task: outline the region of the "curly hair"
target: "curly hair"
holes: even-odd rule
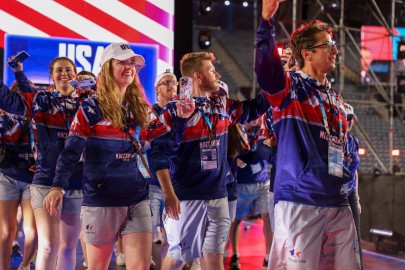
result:
[[[80,72],[76,74],[76,78],[79,79],[82,77],[87,76],[89,76],[95,79],[97,79],[97,77],[92,72],[84,70],[80,71]]]
[[[214,61],[215,57],[213,53],[209,52],[192,52],[194,53],[189,53],[184,55],[180,61],[180,68],[182,76],[184,76],[193,77],[193,73],[201,71],[202,64],[204,60]]]
[[[122,104],[119,93],[120,93],[118,85],[113,75],[112,68],[111,59],[103,65],[99,74],[97,84],[97,99],[102,113],[105,118],[111,122],[114,127],[123,128],[125,125],[125,116],[122,112],[127,109]],[[139,80],[138,74],[131,84],[126,88],[125,99],[128,103],[135,122],[144,128],[148,125],[148,109],[149,105],[145,96],[144,90]]]
[[[300,68],[304,68],[304,59],[301,54],[302,50],[310,47],[315,45],[318,40],[316,38],[316,34],[321,32],[325,32],[329,33],[332,38],[333,30],[327,24],[319,20],[316,20],[309,23],[303,25],[298,28],[291,34],[290,41],[290,45],[292,49],[294,58],[295,58]]]

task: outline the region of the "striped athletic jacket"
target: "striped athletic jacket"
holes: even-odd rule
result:
[[[228,171],[227,159],[228,127],[231,124],[242,123],[247,123],[260,117],[270,106],[266,97],[266,93],[261,93],[254,99],[246,101],[231,100],[223,96],[212,95],[209,97],[194,97],[196,109],[189,120],[178,150],[170,161],[170,170],[172,182],[175,192],[180,200],[209,200],[223,198],[227,196],[226,185],[226,175]],[[175,102],[169,102],[164,109],[160,117],[162,122],[169,125],[178,118],[175,115]],[[216,163],[210,170],[202,170],[202,163],[207,161],[208,155],[212,155]],[[154,167],[157,171],[162,168],[159,156],[153,156]],[[207,154],[207,149],[216,149],[215,151],[211,151]],[[210,140],[210,131],[212,135]]]
[[[347,122],[342,99],[339,94],[321,84],[301,71],[293,72],[284,72],[277,50],[275,39],[274,20],[268,21],[262,19],[257,31],[256,46],[256,72],[259,84],[262,88],[270,93],[270,102],[273,108],[274,129],[277,140],[277,158],[276,177],[274,190],[275,194],[275,201],[287,201],[309,205],[329,207],[348,205],[346,184],[352,175],[344,168],[344,177],[331,176],[328,171],[328,143],[332,141],[342,145],[346,131]],[[325,109],[331,130],[330,135],[326,132],[318,96],[322,99],[322,103]]]
[[[35,144],[37,151],[36,169],[33,181],[33,184],[51,186],[55,175],[56,162],[64,146],[72,120],[83,99],[91,94],[91,92],[82,93],[78,91],[74,91],[68,96],[61,95],[58,91],[54,90],[50,92],[46,91],[30,92],[31,93],[21,92],[13,92],[9,90],[7,86],[0,80],[0,108],[10,113],[32,118],[36,126],[35,133]],[[82,163],[79,161],[73,169],[71,179],[66,189],[82,189]]]
[[[175,123],[166,127],[157,119],[154,113],[149,114],[149,127],[145,129],[138,128],[133,119],[132,113],[128,115],[127,120],[128,132],[113,126],[101,113],[96,97],[91,97],[83,102],[79,109],[73,122],[64,148],[58,160],[53,186],[65,188],[69,185],[70,176],[81,156],[83,156],[83,205],[100,207],[123,206],[134,205],[148,196],[148,187],[147,182],[139,169],[138,160],[135,148],[129,136],[135,136],[142,146],[146,140],[151,142],[152,153],[156,152],[161,158],[162,166],[168,168],[169,164],[170,153],[174,153],[183,134],[188,119],[178,118]]]

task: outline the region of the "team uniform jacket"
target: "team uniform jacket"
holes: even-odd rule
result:
[[[349,133],[347,134],[346,145],[346,151],[345,155],[344,164],[350,171],[352,174],[352,178],[348,184],[348,189],[356,189],[356,177],[355,173],[358,168],[359,168],[360,164],[360,158],[358,153],[359,147],[359,140],[355,137]]]
[[[275,186],[275,201],[287,201],[314,206],[333,207],[348,205],[347,194],[345,187],[351,176],[345,169],[343,178],[328,174],[328,140],[343,144],[347,123],[341,96],[337,93],[321,84],[301,71],[293,72],[284,72],[277,49],[274,37],[275,33],[273,20],[269,21],[261,19],[260,25],[257,31],[256,72],[259,84],[262,88],[270,93],[270,102],[273,108],[274,129],[277,140],[277,162]],[[327,134],[325,128],[319,100],[316,96],[317,92],[322,99],[329,123],[331,134]]]
[[[121,129],[112,126],[110,122],[103,117],[96,98],[92,97],[83,102],[72,124],[66,144],[57,164],[54,186],[65,187],[69,185],[70,174],[83,154],[83,205],[87,206],[106,207],[127,206],[135,204],[147,198],[149,192],[147,183],[138,168],[136,150],[129,136],[139,136],[139,141],[142,145],[145,140],[151,141],[152,152],[159,151],[158,155],[168,164],[169,157],[165,151],[175,152],[183,133],[187,119],[178,118],[175,124],[166,127],[157,120],[154,113],[150,113],[150,125],[148,129],[139,129],[138,133],[132,114],[127,116],[127,126],[129,130],[129,134]]]
[[[268,164],[267,160],[263,159],[261,155],[256,151],[251,150],[247,153],[237,157],[244,162],[246,166],[242,168],[238,168],[237,181],[238,184],[251,184],[265,182],[269,180],[268,171]],[[265,147],[263,144],[261,147]]]
[[[152,173],[153,177],[148,179],[148,183],[152,185],[155,185],[160,187],[160,184],[157,177],[156,172],[153,165],[151,154],[152,152],[152,148],[148,148],[146,151],[149,166]],[[156,116],[158,117],[161,113],[163,109],[164,108],[159,107],[158,104],[154,104],[152,107],[152,109]]]
[[[255,99],[243,102],[229,99],[225,97],[211,95],[210,97],[194,97],[196,109],[190,118],[178,151],[171,160],[170,172],[174,190],[179,200],[211,200],[227,197],[226,184],[226,175],[228,171],[227,158],[228,128],[229,124],[244,123],[257,119],[267,110],[269,104],[265,96],[267,94],[263,93],[258,95]],[[209,145],[217,148],[217,168],[209,171],[202,171],[201,159],[202,160],[200,149]],[[169,124],[176,120],[174,102],[170,102],[165,108],[160,117],[161,121],[166,124]],[[154,155],[154,168],[158,170],[166,167],[161,165],[160,158]],[[209,140],[210,129],[206,119],[211,123],[214,136]]]
[[[67,137],[70,125],[77,110],[83,99],[92,93],[82,93],[78,91],[72,92],[70,96],[63,96],[58,91],[54,90],[50,92],[46,91],[30,92],[31,93],[21,92],[12,92],[0,81],[0,108],[10,113],[32,118],[35,123],[35,144],[37,151],[36,170],[34,175],[33,184],[52,186],[53,179],[55,174],[56,163],[59,155],[62,151]],[[83,167],[81,162],[77,162],[72,171],[72,176],[66,189],[82,189],[82,173]],[[20,90],[23,87],[19,83]]]
[[[33,178],[33,172],[29,171],[30,166],[34,164],[34,159],[30,141],[30,133],[29,131],[23,134],[23,128],[25,124],[21,117],[9,114],[4,114],[0,116],[0,143],[5,145],[7,153],[7,160],[10,162],[8,166],[0,168],[2,173],[19,181],[27,183],[31,183]],[[24,136],[20,139],[21,133]],[[30,130],[29,126],[27,130]]]

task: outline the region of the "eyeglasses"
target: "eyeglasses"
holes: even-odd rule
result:
[[[178,85],[178,82],[174,80],[165,80],[158,84],[158,86],[162,85],[169,86],[173,85],[176,86]]]
[[[326,47],[327,51],[330,52],[334,49],[335,49],[337,45],[335,40],[330,42],[326,42],[319,45],[311,46],[306,49],[313,49],[322,47]]]

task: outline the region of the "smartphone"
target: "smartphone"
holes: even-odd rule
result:
[[[7,63],[11,68],[13,68],[17,67],[18,63],[18,62],[22,62],[21,63],[30,57],[30,55],[25,51],[20,51],[15,57],[15,58]]]
[[[95,86],[96,82],[93,78],[89,78],[81,81],[72,80],[68,82],[72,85],[72,87],[76,88],[77,87],[82,88]]]
[[[192,98],[192,85],[193,81],[192,77],[181,77],[180,80],[180,100],[183,101],[187,102],[191,100]]]
[[[283,46],[283,54],[288,55],[292,55],[292,51],[291,48],[290,48],[288,43],[284,43]],[[293,56],[291,58],[291,67],[295,66],[295,60]],[[282,61],[283,67],[286,63],[286,61]]]

